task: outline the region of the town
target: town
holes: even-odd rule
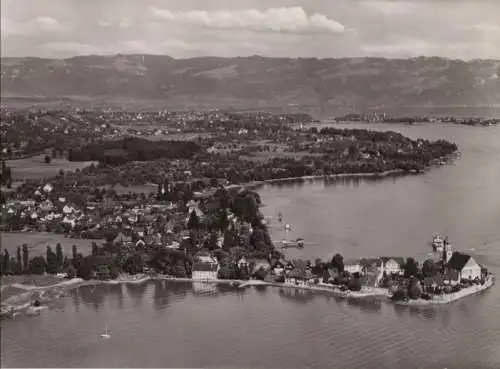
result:
[[[70,256],[56,241],[42,250],[26,243],[4,247],[0,262],[3,279],[26,275],[61,275],[89,280],[127,280],[150,276],[207,281],[236,281],[255,280],[292,286],[335,286],[336,290],[372,294],[391,289],[391,295],[397,298],[428,299],[435,295],[454,293],[473,284],[483,285],[489,280],[488,272],[469,256],[457,253],[437,261],[425,260],[419,265],[413,258],[383,257],[350,261],[337,254],[329,261],[288,260],[273,243],[268,227],[269,222],[260,211],[262,201],[252,187],[269,181],[343,175],[381,175],[393,173],[420,173],[433,164],[444,162],[458,150],[456,144],[445,141],[412,140],[394,132],[308,127],[313,120],[305,114],[279,115],[261,113],[146,113],[30,111],[26,112],[3,112],[2,132],[2,232],[16,232],[28,235],[42,232],[72,240],[91,240],[91,246],[81,250],[74,244]],[[128,124],[143,120],[151,123],[134,125]],[[164,124],[154,123],[159,118]]]

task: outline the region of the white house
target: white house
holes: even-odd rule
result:
[[[472,280],[481,278],[481,267],[471,255],[465,254],[458,252],[453,252],[451,257],[447,264],[447,269],[449,273],[451,271],[456,273],[455,275],[458,277],[456,281],[458,283],[463,279],[468,279]]]
[[[238,260],[238,268],[240,269],[244,267],[248,267],[248,262],[245,257],[242,257],[242,258]]]
[[[351,260],[346,260],[344,263],[344,271],[346,271],[350,273],[351,274],[357,273],[362,274],[363,272],[363,267],[361,264],[359,259],[353,259]]]
[[[404,258],[400,257],[380,257],[377,264],[380,274],[386,273],[387,275],[396,274],[404,274]]]
[[[71,206],[65,205],[63,208],[63,213],[66,214],[71,214],[74,210]]]
[[[215,258],[205,253],[196,255],[195,260],[193,264],[192,271],[192,280],[214,280],[218,278],[219,264],[216,258]]]
[[[52,192],[53,188],[54,187],[50,184],[48,183],[43,187],[43,191],[47,193],[48,193]]]
[[[377,271],[378,273],[376,279],[375,285],[378,286],[382,279],[385,273],[387,275],[397,274],[402,275],[404,272],[404,258],[398,257],[380,257],[377,261]]]

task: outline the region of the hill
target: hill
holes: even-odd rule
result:
[[[358,58],[332,59],[304,59],[253,57],[226,58],[208,57],[177,59],[168,56],[148,55],[130,55],[98,56],[93,55],[61,59],[23,58],[2,58],[2,86],[6,96],[15,101],[46,101],[58,99],[59,103],[100,101],[119,102],[123,103],[151,101],[171,108],[242,107],[281,107],[297,104],[303,106],[357,109],[389,108],[400,106],[486,106],[500,102],[500,61],[490,60],[465,61],[422,57],[410,59]]]

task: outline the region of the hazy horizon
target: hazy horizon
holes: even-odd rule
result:
[[[232,59],[235,58],[254,58],[277,59],[308,59],[327,60],[358,59],[362,60],[367,59],[404,60],[427,59],[441,59],[453,61],[462,61],[466,62],[477,61],[500,61],[500,56],[497,58],[478,58],[470,59],[452,58],[434,55],[423,55],[408,57],[396,57],[374,56],[349,56],[327,57],[275,56],[258,55],[236,56],[201,55],[197,56],[175,57],[171,55],[165,54],[135,53],[119,53],[109,52],[111,53],[87,54],[77,54],[57,57],[59,56],[47,57],[34,55],[18,56],[0,56],[1,59],[14,59],[18,58],[25,59],[61,59],[59,60],[83,57],[104,57],[127,56],[133,57],[142,56],[167,57],[176,60],[182,60],[208,58]]]
[[[336,1],[318,0],[312,2],[297,0],[292,3],[282,0],[241,0],[236,2],[228,0],[146,0],[142,1],[130,0],[83,1],[73,0],[1,0],[1,27],[2,57],[66,58],[75,56],[128,54],[166,55],[179,59],[202,57],[239,57],[257,56],[279,58],[369,58],[407,59],[418,57],[436,57],[465,60],[481,59],[500,60],[500,1],[490,0],[340,0]]]

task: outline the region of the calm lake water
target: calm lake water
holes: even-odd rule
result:
[[[222,286],[214,287],[162,281],[137,285],[85,287],[56,302],[39,317],[21,317],[2,323],[2,366],[11,367],[199,367],[300,368],[500,368],[500,292],[498,287],[447,306],[428,308],[398,307],[387,303],[336,300],[330,296],[268,288],[253,288],[241,291]],[[346,257],[386,255],[425,257],[429,251],[428,241],[434,231],[449,236],[455,248],[468,251],[498,276],[500,271],[500,128],[482,128],[436,125],[414,126],[361,125],[362,128],[393,129],[411,137],[446,138],[457,142],[462,154],[452,165],[434,169],[423,175],[372,180],[315,181],[260,188],[266,215],[276,216],[280,211],[293,228],[288,238],[304,237],[309,244],[302,250],[289,250],[290,255],[307,258],[330,257],[338,251]],[[107,323],[112,339],[102,341],[99,337]],[[277,240],[285,236],[284,231],[276,228],[271,231]]]

